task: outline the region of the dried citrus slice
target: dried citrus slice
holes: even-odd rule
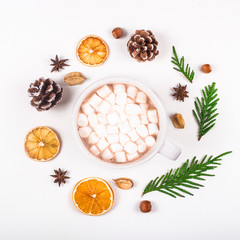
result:
[[[33,129],[27,134],[27,135],[25,139],[25,143],[24,145],[26,154],[33,160],[40,161],[38,162],[43,162],[48,161],[52,159],[58,154],[60,147],[60,142],[58,137],[56,133],[51,129],[47,127],[37,127]]]
[[[91,35],[84,37],[79,43],[77,47],[77,56],[80,62],[81,62],[85,65],[90,66],[94,66],[92,67],[98,66],[104,63],[108,56],[108,47],[104,40],[97,36]]]
[[[104,180],[100,178],[96,178],[90,177],[92,178],[87,178],[83,179],[76,184],[73,190],[72,197],[74,204],[79,211],[85,214],[93,216],[101,215],[109,211],[111,208],[113,204],[114,198],[114,194],[112,189],[108,183]]]

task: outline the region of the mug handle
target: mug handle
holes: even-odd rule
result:
[[[160,148],[158,152],[159,153],[172,160],[176,160],[180,155],[181,153],[181,148],[174,144],[165,140],[164,141]]]

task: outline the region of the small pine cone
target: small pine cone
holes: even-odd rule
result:
[[[136,30],[135,34],[132,35],[127,44],[128,50],[131,56],[131,57],[135,58],[138,62],[152,61],[159,53],[157,49],[158,43],[155,37],[151,31],[150,30],[144,31],[146,30]]]
[[[57,104],[62,98],[62,93],[63,89],[61,88],[59,84],[48,78],[49,79],[40,78],[40,79],[35,81],[35,82],[30,84],[30,86],[28,90],[29,96],[32,97],[31,104],[34,107],[39,111],[49,110],[51,108]]]

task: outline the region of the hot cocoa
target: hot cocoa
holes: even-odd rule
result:
[[[127,163],[138,160],[140,158],[150,150],[156,142],[159,131],[159,122],[158,113],[156,108],[147,94],[135,86],[121,83],[114,83],[101,86],[89,94],[82,103],[80,107],[77,119],[77,123],[79,135],[83,143],[90,152],[92,154],[104,161],[119,164]]]

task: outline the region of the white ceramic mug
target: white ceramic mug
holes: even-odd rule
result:
[[[158,153],[159,153],[170,159],[175,160],[178,158],[181,153],[181,149],[177,146],[169,142],[165,139],[167,131],[167,119],[165,110],[160,100],[156,94],[150,89],[145,85],[135,80],[126,78],[118,77],[107,77],[109,78],[104,78],[95,82],[90,85],[81,93],[76,102],[74,107],[73,114],[73,125],[74,133],[81,149],[85,154],[85,155],[94,160],[114,167],[126,167],[135,166],[141,163],[143,163],[149,160]],[[80,137],[77,128],[77,118],[80,106],[87,96],[96,89],[106,84],[113,84],[116,83],[122,83],[132,85],[137,87],[141,90],[146,93],[156,107],[158,111],[159,122],[160,130],[158,135],[157,140],[150,150],[137,160],[128,163],[120,164],[106,162],[98,158],[87,150]]]

